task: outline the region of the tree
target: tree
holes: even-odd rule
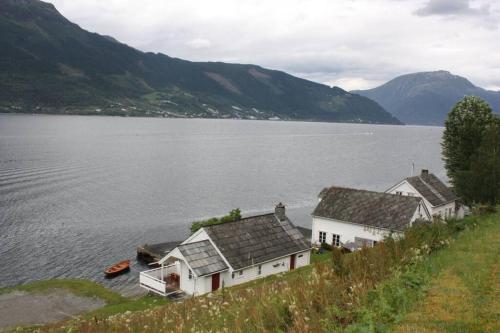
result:
[[[457,103],[449,114],[445,124],[442,146],[443,150],[443,158],[448,176],[455,190],[459,196],[464,197],[469,190],[470,183],[462,177],[468,174],[470,170],[472,157],[477,151],[481,143],[485,129],[495,120],[490,106],[484,101],[478,97],[474,96],[467,96]]]
[[[499,202],[500,196],[500,118],[496,118],[489,127],[485,130],[481,144],[471,160],[471,165],[469,174],[467,187],[466,200],[470,202],[487,203],[491,205],[495,205]]]

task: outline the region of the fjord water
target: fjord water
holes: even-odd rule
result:
[[[223,214],[238,206],[244,215],[270,211],[279,200],[287,205],[288,213],[295,224],[310,227],[310,214],[321,189],[326,186],[336,185],[377,190],[383,190],[410,173],[413,162],[416,170],[427,167],[441,177],[445,177],[440,154],[442,128],[432,127],[257,121],[135,118],[70,116],[0,115],[0,287],[42,279],[68,277],[89,278],[125,292],[137,287],[139,270],[145,269],[134,261],[131,273],[112,280],[105,280],[102,271],[109,265],[126,258],[135,258],[135,246],[146,243],[180,240],[187,235],[191,221]]]

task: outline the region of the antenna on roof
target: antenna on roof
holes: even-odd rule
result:
[[[410,172],[410,177],[413,176],[415,167],[414,163],[412,161],[411,174]]]

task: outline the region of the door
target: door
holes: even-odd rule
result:
[[[220,273],[217,273],[212,275],[212,291],[215,291],[219,289],[220,281]]]
[[[290,261],[290,270],[296,269],[295,268],[295,264],[296,256],[294,253],[292,256],[291,254]]]

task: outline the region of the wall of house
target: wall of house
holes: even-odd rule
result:
[[[180,284],[179,286],[181,290],[188,294],[192,294],[196,292],[195,287],[195,279],[194,274],[192,279],[189,279],[189,269],[187,265],[184,261],[180,261]]]
[[[285,272],[290,270],[290,256],[287,256],[264,263],[261,266],[261,275],[258,274],[258,265],[245,268],[242,275],[239,274],[239,271],[235,271],[235,275],[232,279],[232,271],[230,270],[221,274],[221,287],[224,280],[224,286],[227,287],[247,282],[270,275]],[[310,249],[296,254],[295,268],[303,267],[310,263]]]
[[[313,217],[311,244],[319,244],[319,231],[326,232],[326,243],[332,244],[333,240],[333,234],[340,235],[340,243],[354,242],[356,236],[358,237],[374,241],[380,241],[390,234],[390,231],[382,229],[349,223],[336,220],[317,217]]]
[[[424,202],[422,200],[418,207],[415,211],[410,221],[411,223],[415,221],[416,220],[427,220],[431,221],[432,220],[432,216],[428,215],[431,213],[428,211],[426,211],[426,207]]]
[[[198,242],[198,241],[209,240],[209,237],[205,230],[201,229],[199,231],[194,234],[184,241],[183,240],[182,244]]]
[[[455,210],[456,206],[455,202],[452,202],[445,205],[434,207],[431,212],[432,216],[438,216],[443,219],[453,218],[457,216]],[[451,211],[451,216],[450,213],[450,209]]]

